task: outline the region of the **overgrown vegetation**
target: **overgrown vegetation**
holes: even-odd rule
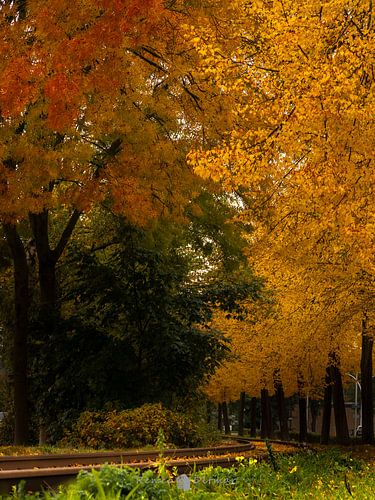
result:
[[[201,218],[191,216],[191,224],[178,224],[163,220],[146,229],[137,228],[117,216],[99,209],[83,222],[85,236],[73,243],[62,259],[58,274],[59,286],[59,318],[49,316],[53,313],[40,310],[36,273],[33,281],[28,354],[31,423],[28,442],[36,443],[41,424],[48,443],[55,443],[63,437],[65,429],[70,429],[83,411],[122,410],[158,402],[169,408],[187,409],[200,398],[200,387],[229,352],[229,343],[221,332],[209,326],[214,311],[221,308],[229,315],[240,316],[244,311],[240,303],[246,296],[258,301],[264,285],[248,269],[239,271],[244,265],[239,236],[234,224],[225,222],[234,212],[224,199],[206,193],[201,200],[203,208],[216,206],[216,215],[210,219],[207,214]],[[11,444],[14,436],[14,413],[11,381],[5,379],[3,386],[10,394],[1,398],[1,409],[7,412],[7,419],[0,424],[0,444]],[[9,316],[9,324],[0,335],[5,347],[2,352],[7,373],[11,373],[11,332],[11,304],[4,309],[0,304],[0,315]],[[10,298],[12,282],[8,271],[5,290]],[[201,276],[202,261],[209,264],[209,270]],[[231,259],[223,258],[228,252],[233,254]]]
[[[108,448],[130,448],[157,443],[161,433],[167,445],[186,446],[198,446],[206,442],[209,431],[208,425],[195,421],[183,414],[175,412],[165,408],[160,404],[146,404],[141,407],[131,410],[117,411],[83,412],[70,433],[69,431],[61,443],[77,447]]]
[[[137,471],[127,468],[114,468],[106,465],[100,472],[82,472],[74,484],[54,495],[50,494],[23,495],[22,488],[13,493],[12,499],[24,499],[30,500],[38,498],[65,500],[66,499],[161,499],[196,499],[249,498],[305,498],[332,499],[355,498],[363,500],[375,498],[375,472],[373,467],[334,450],[318,454],[314,452],[301,453],[291,457],[277,457],[278,467],[277,472],[269,463],[259,463],[255,460],[238,457],[238,466],[234,468],[210,468],[194,473],[190,477],[190,488],[187,492],[177,488],[172,470],[169,479],[165,479],[165,472],[162,463],[158,472],[148,471],[142,475]]]

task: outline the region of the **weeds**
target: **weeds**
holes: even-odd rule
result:
[[[269,441],[267,439],[265,442],[269,458],[269,459],[274,471],[277,472],[279,469],[279,465],[278,465],[276,457],[274,453],[271,445]]]
[[[33,495],[27,495],[23,486],[14,489],[11,499],[21,500],[43,499],[48,500],[127,500],[152,500],[198,500],[232,498],[241,498],[260,499],[273,498],[284,499],[288,498],[345,499],[372,500],[375,496],[375,470],[364,462],[352,458],[337,451],[318,453],[301,452],[291,457],[282,456],[274,457],[274,463],[271,458],[273,451],[271,447],[269,463],[238,457],[236,467],[227,468],[213,467],[190,474],[190,491],[178,490],[175,480],[176,470],[173,475],[164,464],[155,471],[147,471],[142,474],[138,471],[125,467],[116,468],[105,465],[100,471],[82,472],[74,483],[55,494],[49,492]]]

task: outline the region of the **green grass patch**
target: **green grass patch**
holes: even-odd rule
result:
[[[158,499],[162,500],[175,499],[210,499],[243,498],[265,499],[272,498],[286,499],[290,498],[343,499],[357,498],[363,500],[375,498],[375,470],[373,466],[344,454],[338,450],[331,450],[327,452],[302,452],[290,457],[276,456],[276,463],[259,463],[255,460],[238,457],[238,467],[226,468],[209,468],[190,475],[190,491],[183,491],[178,489],[173,477],[168,477],[161,463],[159,472],[148,471],[141,475],[138,471],[127,468],[117,468],[105,466],[98,472],[82,472],[74,483],[55,494],[47,493],[28,495],[21,490],[15,492],[11,498],[19,500],[46,499],[64,500],[83,499]]]
[[[12,445],[6,446],[0,446],[0,456],[9,456],[30,455],[28,456],[51,454],[64,454],[85,453],[108,452],[121,452],[144,451],[153,451],[158,450],[157,446],[152,444],[138,447],[128,448],[118,447],[120,448],[107,448],[77,447],[63,447],[52,445],[28,446],[16,446]]]

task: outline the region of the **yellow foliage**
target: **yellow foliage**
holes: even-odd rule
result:
[[[236,15],[233,22],[224,19],[226,40],[219,34],[214,22],[189,27],[191,43],[201,58],[197,70],[216,85],[217,91],[232,94],[231,122],[221,143],[190,152],[189,161],[201,176],[220,181],[229,192],[239,188],[244,193],[247,205],[239,219],[253,227],[254,231],[246,236],[249,243],[249,259],[255,270],[266,278],[269,287],[275,290],[276,307],[273,316],[260,319],[256,324],[235,326],[250,340],[245,349],[233,342],[234,350],[243,361],[249,352],[248,380],[258,381],[258,387],[272,387],[274,370],[279,370],[283,384],[289,393],[297,390],[297,378],[303,379],[306,391],[320,390],[330,352],[336,352],[343,372],[359,367],[361,317],[374,309],[375,233],[375,198],[374,139],[375,135],[374,92],[375,35],[371,3],[339,0],[291,2],[247,1],[238,0],[230,4]],[[232,377],[227,376],[222,380],[232,380],[239,365],[236,359]]]

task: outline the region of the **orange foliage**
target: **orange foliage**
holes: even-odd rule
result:
[[[143,224],[166,206],[166,198],[176,196],[180,202],[177,186],[186,182],[194,182],[188,169],[180,176],[175,176],[176,161],[183,162],[185,138],[168,136],[178,130],[178,121],[186,110],[186,98],[181,98],[180,78],[187,68],[171,63],[177,52],[171,53],[172,42],[183,53],[183,39],[178,33],[178,15],[166,9],[162,0],[76,0],[50,0],[47,5],[43,0],[27,2],[25,16],[17,14],[17,2],[0,7],[0,36],[2,40],[0,67],[0,180],[3,195],[0,201],[0,219],[12,221],[27,217],[28,213],[61,206],[86,210],[107,195],[111,198],[113,208]],[[117,151],[111,153],[110,146],[117,140],[121,144]],[[158,89],[157,84],[165,78],[165,87]],[[159,209],[155,203],[158,197]]]

